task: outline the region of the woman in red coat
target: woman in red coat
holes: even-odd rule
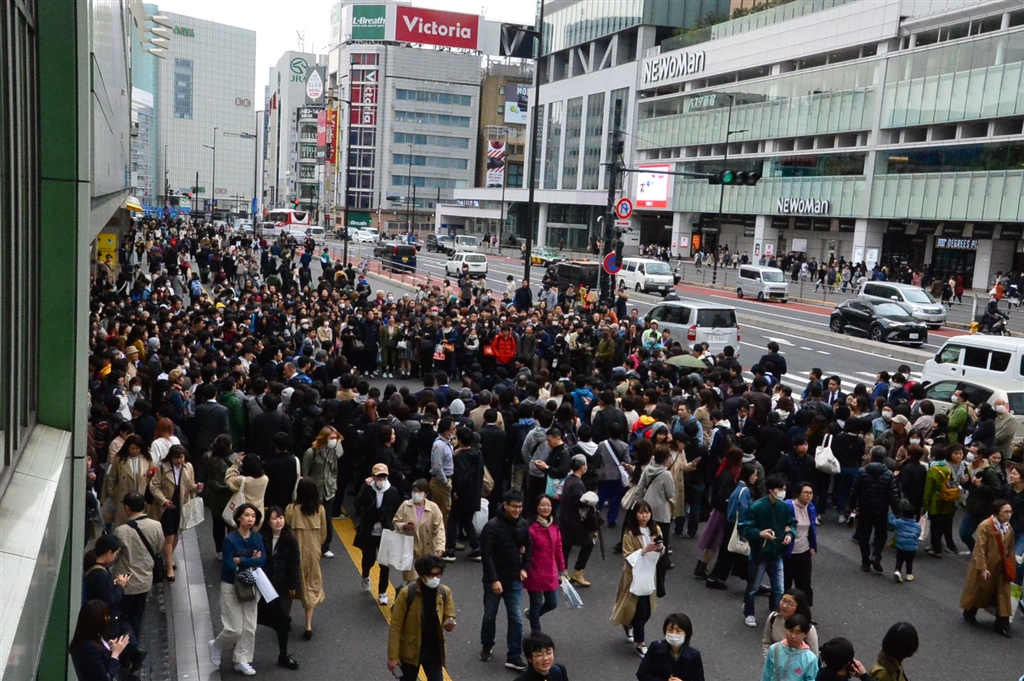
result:
[[[530,622],[531,633],[541,631],[540,619],[542,615],[556,608],[558,603],[557,592],[560,582],[560,575],[566,571],[560,530],[555,521],[553,514],[553,498],[547,495],[540,495],[535,508],[535,517],[529,528],[533,550],[531,566],[523,586],[529,595],[530,607],[526,614]]]

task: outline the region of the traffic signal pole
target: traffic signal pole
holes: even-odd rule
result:
[[[531,133],[529,163],[527,170],[528,200],[526,214],[524,257],[524,279],[529,281],[531,272],[532,251],[536,204],[535,199],[536,169],[539,163],[540,137],[538,129],[540,100],[539,93],[541,82],[540,70],[542,66],[544,21],[544,1],[539,4],[536,26],[534,65],[534,87],[531,115],[530,131]]]
[[[614,251],[616,238],[615,219],[616,221],[615,206],[621,169],[620,162],[620,155],[623,150],[622,133],[622,110],[623,104],[621,99],[615,99],[614,104],[612,141],[609,149],[608,176],[608,190],[602,242],[602,260]],[[603,273],[603,267],[599,271],[601,300],[610,306],[614,304],[614,275]]]
[[[717,278],[717,271],[719,239],[722,232],[722,221],[723,211],[725,182],[720,183],[720,197],[717,215],[716,224],[717,231],[714,249],[712,253],[712,287],[716,286]],[[734,98],[729,94],[729,105],[727,119],[725,146],[723,162],[723,168],[728,169],[728,152],[729,138],[731,127],[731,117],[733,106]],[[705,245],[708,243],[705,237]]]

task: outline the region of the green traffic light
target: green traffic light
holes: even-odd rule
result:
[[[721,184],[732,184],[735,177],[734,172],[730,170],[722,171],[721,180]]]

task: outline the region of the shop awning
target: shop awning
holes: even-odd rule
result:
[[[144,212],[144,209],[139,201],[136,197],[129,195],[126,200],[124,207],[130,211],[135,212]]]

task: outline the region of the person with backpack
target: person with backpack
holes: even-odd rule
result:
[[[953,540],[952,527],[957,502],[960,498],[962,493],[954,468],[963,460],[963,449],[958,445],[950,447],[937,443],[932,445],[931,454],[934,460],[930,466],[926,477],[923,509],[929,518],[931,537],[931,546],[925,552],[934,558],[942,558],[942,539],[945,538],[948,550],[954,554],[958,551]]]

